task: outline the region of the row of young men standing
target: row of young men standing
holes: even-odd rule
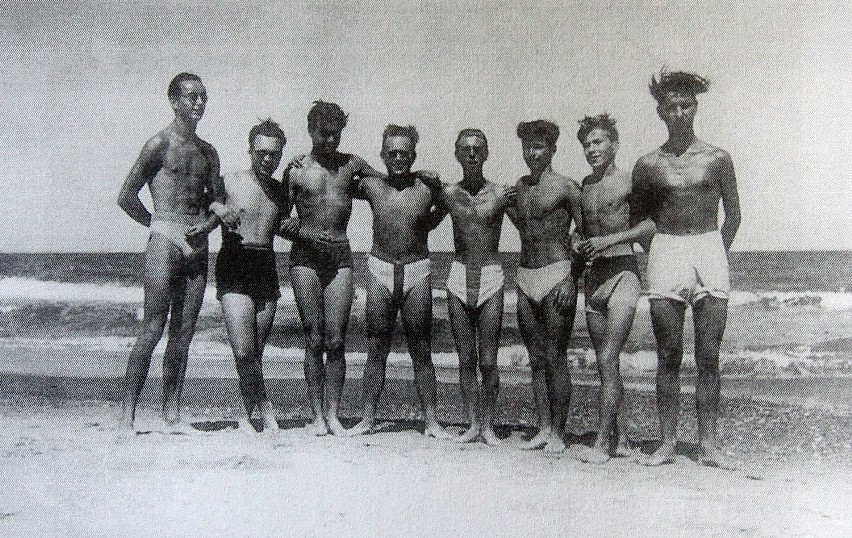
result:
[[[387,126],[380,154],[389,172],[380,174],[359,157],[337,151],[347,117],[336,104],[317,101],[307,116],[313,151],[288,165],[281,184],[271,177],[280,162],[286,138],[278,125],[268,120],[252,128],[248,138],[252,169],[220,178],[217,152],[194,133],[206,105],[206,93],[199,77],[182,72],[168,88],[176,120],[147,143],[122,188],[118,202],[129,215],[151,230],[145,261],[145,316],[143,330],[128,360],[123,425],[132,428],[136,406],[155,345],[161,337],[171,308],[170,335],[164,358],[163,416],[167,424],[179,429],[179,404],[190,342],[201,303],[207,270],[207,234],[221,223],[223,240],[216,266],[217,289],[237,365],[247,416],[258,410],[266,432],[279,428],[262,380],[261,358],[280,294],[272,245],[275,234],[292,240],[290,276],[306,339],[305,372],[313,418],[308,427],[313,434],[353,435],[372,432],[396,315],[401,312],[428,435],[465,442],[481,439],[491,445],[501,442],[493,430],[499,385],[497,354],[502,320],[504,278],[497,251],[504,214],[520,230],[521,252],[517,278],[519,327],[529,352],[540,430],[525,447],[562,452],[571,391],[566,350],[574,320],[579,272],[584,272],[587,320],[602,380],[599,435],[592,449],[572,448],[578,459],[597,463],[627,452],[625,428],[618,426],[623,389],[618,366],[620,352],[631,328],[641,285],[633,245],[637,241],[649,250],[648,287],[659,358],[657,385],[662,447],[639,461],[651,465],[674,461],[680,397],[679,374],[685,306],[691,303],[695,322],[700,463],[727,466],[716,444],[719,391],[718,357],[727,311],[727,253],[739,224],[739,206],[732,162],[727,153],[696,138],[692,126],[699,94],[707,90],[707,81],[690,73],[664,72],[652,79],[651,88],[670,140],[638,161],[631,176],[614,166],[619,139],[614,120],[604,114],[582,120],[578,136],[593,171],[580,186],[550,168],[560,128],[545,120],[520,123],[517,131],[530,172],[510,188],[484,179],[482,168],[488,156],[487,138],[479,128],[460,131],[454,149],[463,171],[462,181],[448,185],[432,172],[412,172],[418,135],[414,127]],[[431,359],[432,298],[427,236],[449,214],[453,223],[455,254],[447,282],[449,317],[459,356],[460,386],[470,426],[461,436],[449,434],[437,421],[435,375]],[[352,302],[352,255],[346,232],[354,197],[369,201],[373,212],[374,243],[368,262],[367,318],[369,346],[364,375],[363,420],[348,431],[339,423],[338,410],[345,374],[344,340]],[[151,191],[155,213],[148,213],[137,194],[146,183]],[[722,227],[717,223],[720,198],[726,214]],[[254,429],[246,418],[239,427]]]

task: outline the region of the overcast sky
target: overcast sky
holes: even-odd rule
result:
[[[696,71],[712,81],[710,92],[701,96],[696,126],[698,136],[731,152],[738,177],[744,219],[734,249],[852,249],[852,186],[849,169],[852,159],[852,57],[848,29],[852,24],[852,10],[843,2],[691,2],[673,8],[673,2],[456,2],[183,2],[5,2],[0,5],[0,90],[0,227],[0,251],[141,251],[148,233],[115,206],[116,194],[143,143],[173,118],[165,93],[170,77],[183,70],[201,75],[211,98],[198,132],[219,150],[223,172],[248,167],[246,132],[258,119],[270,116],[280,122],[289,138],[284,159],[310,150],[305,117],[313,99],[337,101],[351,115],[340,150],[357,153],[379,168],[380,134],[387,123],[415,124],[422,135],[415,167],[433,169],[452,182],[461,177],[452,153],[455,135],[462,127],[477,126],[488,134],[491,154],[484,171],[490,180],[512,184],[525,170],[514,128],[522,119],[549,118],[563,127],[554,169],[579,180],[588,170],[575,135],[579,117],[606,111],[617,118],[622,140],[618,164],[626,169],[666,139],[647,87],[651,74],[663,67]],[[370,248],[369,208],[357,201],[349,232],[358,251]],[[430,238],[434,249],[451,249],[450,226],[445,222]],[[517,250],[517,235],[506,221],[502,249]]]

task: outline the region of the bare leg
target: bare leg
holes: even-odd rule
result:
[[[501,442],[493,430],[494,423],[496,419],[499,389],[499,373],[497,363],[499,340],[502,327],[503,303],[503,290],[501,290],[479,307],[477,329],[480,353],[479,360],[479,366],[482,377],[482,438],[489,446],[495,446]]]
[[[353,299],[352,268],[339,268],[335,277],[326,287],[324,291],[325,338],[324,345],[326,351],[328,382],[326,386],[327,394],[327,400],[326,421],[331,432],[336,435],[345,435],[346,431],[339,420],[338,411],[345,379],[345,338]]]
[[[374,427],[376,410],[385,381],[386,363],[391,344],[397,309],[393,303],[392,298],[386,287],[369,273],[366,306],[366,315],[368,339],[368,353],[363,375],[363,407],[362,420],[347,432],[347,435],[358,435],[370,433]]]
[[[683,352],[683,324],[686,305],[680,301],[665,299],[651,299],[651,317],[658,349],[657,390],[657,398],[661,431],[662,444],[658,450],[649,456],[644,456],[639,459],[639,463],[652,466],[675,462],[676,436],[680,402],[680,384],[679,373]]]
[[[262,371],[262,359],[266,343],[272,327],[277,307],[277,298],[272,298],[264,302],[256,302],[257,311],[256,315],[257,335],[256,333],[257,349],[257,360],[261,375],[260,379],[261,383],[261,390],[258,397],[258,408],[263,418],[264,432],[275,433],[280,430],[275,414],[275,410],[268,398]]]
[[[304,370],[309,400],[313,414],[312,421],[306,428],[311,435],[328,435],[328,428],[324,420],[323,402],[325,379],[325,369],[323,361],[324,345],[324,337],[323,292],[320,280],[316,272],[311,268],[300,266],[293,266],[291,270],[291,279],[296,303],[303,326],[305,337],[305,357]]]
[[[144,318],[139,336],[129,356],[125,379],[122,419],[119,426],[124,429],[132,429],[139,397],[147,377],[153,352],[163,333],[168,316],[171,300],[171,290],[170,285],[178,254],[176,249],[172,252],[173,245],[164,237],[153,234],[146,248],[144,276]]]
[[[547,373],[547,390],[552,420],[552,435],[543,449],[550,453],[559,453],[566,448],[564,441],[572,388],[567,359],[567,348],[573,327],[573,323],[576,310],[576,287],[574,301],[568,311],[564,313],[559,311],[554,302],[554,295],[547,295],[541,307],[541,316],[544,326]]]
[[[427,278],[410,290],[403,302],[402,309],[402,321],[409,351],[412,358],[415,383],[425,421],[425,435],[441,439],[450,439],[454,437],[440,425],[437,419],[436,406],[436,376],[431,354],[432,300],[430,279]]]
[[[717,445],[717,424],[719,412],[720,386],[719,361],[719,351],[726,325],[728,300],[707,295],[693,306],[695,338],[695,354],[698,373],[696,388],[696,399],[700,453],[698,463],[707,466],[733,469],[734,465],[724,457]]]
[[[464,409],[467,414],[470,425],[469,429],[455,440],[459,442],[470,442],[478,438],[480,433],[479,410],[480,401],[479,386],[476,368],[478,361],[476,346],[476,335],[473,321],[465,305],[456,297],[448,291],[447,298],[450,322],[459,359],[459,374],[460,386]]]
[[[527,296],[519,290],[518,294],[517,313],[519,330],[528,352],[531,370],[533,395],[538,413],[539,423],[539,431],[535,436],[522,446],[522,449],[531,450],[543,448],[552,435],[551,417],[547,386],[547,366],[545,354],[544,329],[539,323],[535,306]]]
[[[186,264],[185,268],[186,272],[173,289],[171,317],[167,345],[163,360],[163,417],[167,424],[176,425],[179,421],[180,403],[188,360],[189,348],[194,335],[196,322],[202,305],[206,288],[207,266],[207,252],[205,251]]]

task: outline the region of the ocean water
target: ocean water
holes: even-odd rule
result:
[[[734,252],[731,258],[732,290],[723,354],[729,372],[739,375],[820,375],[830,372],[852,375],[852,252]],[[137,332],[142,312],[142,255],[138,253],[0,253],[0,340],[41,338],[50,341],[65,338],[133,337]],[[299,348],[304,344],[288,278],[288,253],[277,254],[282,295],[270,344],[284,349]],[[453,253],[433,253],[434,314],[433,349],[436,354],[453,354],[454,348],[447,318],[444,285]],[[646,298],[638,304],[636,320],[623,357],[623,367],[631,365],[638,371],[647,371],[655,366],[655,345]],[[518,260],[517,253],[502,253],[508,283],[502,340],[508,364],[525,365],[526,356],[516,324],[514,279]],[[356,352],[366,352],[363,313],[366,277],[366,253],[355,253],[356,298],[346,348]],[[211,265],[211,278],[199,321],[196,340],[227,343],[215,290]],[[570,346],[576,363],[590,367],[594,360],[582,310],[578,310]],[[392,350],[404,356],[407,350],[402,335],[397,333]],[[686,320],[685,349],[691,349],[691,320]]]

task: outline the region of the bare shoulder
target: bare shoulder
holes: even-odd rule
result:
[[[701,152],[705,154],[712,159],[713,162],[726,163],[732,162],[730,154],[725,150],[705,142],[702,142]]]
[[[197,138],[197,144],[200,150],[210,157],[218,158],[218,154],[214,146],[210,143],[200,138]]]
[[[153,154],[154,153],[161,153],[169,148],[171,141],[170,133],[167,127],[157,133],[147,141],[143,147],[143,153]]]
[[[572,178],[568,176],[554,172],[553,174],[549,175],[547,179],[554,189],[567,193],[575,193],[581,190],[580,184],[579,184]]]

